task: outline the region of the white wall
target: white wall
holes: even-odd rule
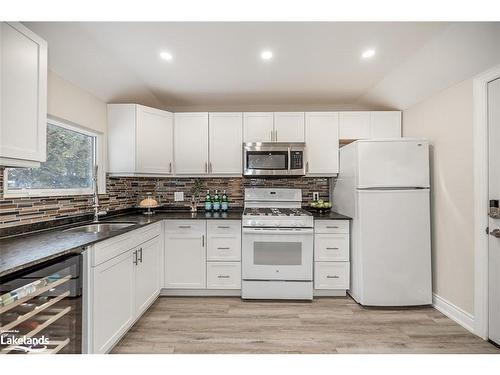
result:
[[[49,70],[48,75],[48,114],[74,123],[87,128],[98,131],[105,134],[107,125],[107,111],[106,103],[89,93],[61,78]]]
[[[472,80],[469,79],[436,94],[409,108],[403,112],[403,136],[408,137],[420,137],[428,139],[431,145],[431,189],[433,276],[433,289],[436,294],[473,315],[474,295],[474,255],[473,248],[474,232],[473,157],[473,99]]]

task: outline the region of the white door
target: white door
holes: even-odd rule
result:
[[[306,153],[306,173],[309,175],[329,175],[338,173],[339,169],[339,138],[338,127],[339,115],[335,112],[307,112],[305,115],[305,131]]]
[[[281,142],[304,142],[304,112],[274,112],[274,141]]]
[[[174,118],[174,140],[175,170],[176,174],[208,174],[208,113],[204,112],[198,113],[175,113]]]
[[[188,220],[186,221],[171,221],[166,223],[165,250],[165,287],[174,289],[178,288],[189,289],[201,289],[206,287],[206,253],[205,222],[193,222]]]
[[[370,123],[370,112],[364,111],[351,111],[347,112],[339,112],[339,135],[340,139],[347,140],[365,139],[370,138],[371,134]]]
[[[493,81],[488,84],[488,114],[489,136],[489,200],[500,200],[500,150],[499,146],[500,142],[500,78]],[[488,333],[489,339],[500,345],[500,239],[491,234],[489,237],[489,289]],[[493,218],[489,217],[489,223],[490,233],[497,229],[500,229],[500,218]]]
[[[134,281],[134,268],[132,251],[128,251],[92,269],[91,289],[92,299],[90,302],[92,313],[90,320],[92,324],[92,335],[93,339],[92,346],[93,354],[105,353],[111,349],[114,345],[128,329],[134,319],[134,303],[133,299]]]
[[[354,264],[352,277],[354,285],[361,285],[361,290],[356,291],[362,305],[385,306],[425,305],[432,303],[431,282],[430,212],[429,189],[424,189],[411,190],[362,190],[357,192],[358,222],[353,236],[356,236],[352,260]]]
[[[158,296],[160,289],[160,269],[161,265],[160,260],[160,256],[161,246],[160,237],[156,237],[142,244],[134,250],[138,252],[137,259],[137,264],[135,268],[135,309],[136,315],[142,314],[156,298]]]
[[[173,117],[172,113],[156,109],[137,105],[137,112],[136,135],[136,148],[137,152],[136,157],[137,173],[172,174],[173,152]]]
[[[401,138],[401,111],[375,111],[371,113],[371,138]]]
[[[390,187],[429,187],[429,150],[427,141],[419,140],[371,140],[357,142],[357,158],[358,162],[357,183],[357,188]]]
[[[243,140],[242,134],[243,130],[242,121],[242,113],[223,113],[209,113],[209,151],[210,155],[209,166],[209,173],[219,175],[223,174],[234,175],[242,175],[242,144]]]
[[[13,23],[1,22],[0,27],[0,123],[0,165],[21,165],[18,160],[24,160],[36,162],[44,162],[46,158],[47,71],[47,47],[46,42],[19,23]],[[1,158],[19,159],[12,164]]]
[[[274,133],[273,126],[274,118],[272,112],[248,112],[243,114],[244,142],[270,142],[274,140]]]

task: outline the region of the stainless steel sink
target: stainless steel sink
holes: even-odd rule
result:
[[[95,233],[115,231],[120,230],[134,225],[137,223],[129,222],[118,222],[114,223],[108,222],[104,222],[102,223],[95,223],[83,225],[76,227],[70,228],[65,230],[65,232],[89,233]]]

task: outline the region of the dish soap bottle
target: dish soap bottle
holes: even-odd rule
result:
[[[228,198],[226,193],[226,189],[225,191],[224,189],[221,201],[221,210],[225,212],[226,211],[228,210]]]
[[[204,203],[205,211],[211,211],[212,209],[212,200],[210,195],[210,191],[208,189],[206,194]]]
[[[215,195],[212,203],[212,207],[214,211],[219,211],[220,209],[221,204],[219,195],[218,194],[218,190],[215,190]]]

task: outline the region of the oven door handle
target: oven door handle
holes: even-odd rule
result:
[[[313,234],[313,228],[254,228],[244,227],[242,232],[246,234],[268,234],[285,235],[283,234],[290,235],[296,235]]]

